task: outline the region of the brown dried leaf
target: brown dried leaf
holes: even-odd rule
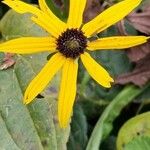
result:
[[[132,62],[137,62],[145,57],[149,54],[150,54],[150,41],[148,42],[138,46],[134,47],[131,48],[126,51],[129,58]],[[124,22],[124,20],[123,20],[121,21],[117,24],[117,27],[120,34],[121,35],[128,35],[128,34],[125,29]]]
[[[2,63],[0,66],[0,70],[4,70],[9,68],[13,66],[15,64],[15,60],[13,58],[14,54],[6,53]]]
[[[128,56],[130,59],[132,61],[136,63],[136,67],[135,68],[131,73],[127,73],[119,76],[115,79],[115,83],[117,84],[121,84],[123,85],[128,83],[132,83],[140,87],[141,87],[147,83],[150,79],[150,41],[146,43],[135,47],[130,48],[127,52]],[[124,21],[117,23],[118,30],[121,35],[128,35],[125,29],[124,22]]]
[[[128,83],[132,83],[136,85],[141,87],[147,83],[150,79],[150,54],[146,56],[146,57],[139,61],[138,62],[134,70],[133,71],[133,72],[121,75],[116,78],[115,81],[116,84],[121,84],[123,85]]]
[[[141,12],[134,12],[128,15],[127,20],[128,18],[128,20],[131,24],[132,25],[139,31],[148,35],[150,35],[150,4],[145,7],[146,8],[141,9]]]
[[[123,85],[128,83],[132,83],[140,87],[146,84],[150,79],[150,41],[147,42],[147,43],[134,47],[131,48],[127,50],[128,57],[129,57],[131,61],[135,62],[136,66],[132,72],[121,75],[116,78],[115,81],[116,84],[121,84]],[[143,9],[141,9],[141,12],[133,12],[126,17],[133,27],[139,31],[145,34],[150,35],[150,4],[149,4]],[[115,26],[117,27],[120,34],[121,35],[128,35],[124,22],[124,20],[122,20]]]
[[[119,21],[116,25],[116,26],[120,35],[125,36],[123,35],[128,35],[128,33],[126,31],[125,24],[124,20]]]
[[[150,42],[148,42],[146,43],[141,45],[131,48],[127,51],[128,57],[129,57],[131,61],[136,62],[137,62],[145,57],[149,54],[150,54]]]
[[[84,22],[87,22],[94,18],[96,16],[101,12],[102,12],[102,8],[100,4],[100,1],[98,0],[87,0],[86,6],[83,18],[84,18]]]
[[[141,8],[141,12],[133,12],[126,18],[133,24],[130,24],[136,28],[136,26],[138,26],[140,27],[136,29],[139,30],[139,31],[144,33],[145,34],[149,35],[150,33],[150,4],[147,5],[147,6],[142,9]],[[136,62],[137,62],[145,57],[149,54],[150,54],[150,41],[146,43],[135,47],[130,48],[127,52],[128,56],[129,57],[131,61]],[[128,35],[124,22],[124,20],[123,20],[119,22],[118,21],[117,26],[118,30],[121,36],[122,35]],[[142,25],[142,26],[139,25],[143,24]]]

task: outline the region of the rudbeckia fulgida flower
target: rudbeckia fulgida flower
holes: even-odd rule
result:
[[[83,24],[83,12],[86,4],[86,0],[70,0],[70,5],[69,14],[67,22],[64,22],[54,15],[47,5],[45,0],[39,0],[39,8],[33,6],[29,4],[23,2],[19,0],[6,0],[1,1],[10,7],[20,14],[29,13],[31,14],[33,22],[40,26],[50,34],[46,37],[24,37],[11,40],[0,44],[0,51],[5,52],[21,54],[26,54],[42,52],[46,51],[53,52],[54,54],[37,76],[33,79],[27,88],[24,97],[24,103],[27,104],[31,102],[48,84],[52,79],[55,74],[61,69],[61,78],[60,89],[58,99],[58,118],[60,126],[63,128],[67,127],[72,111],[73,106],[75,99],[77,87],[76,82],[77,82],[78,64],[78,60],[80,59],[90,75],[99,84],[106,88],[110,88],[113,80],[109,73],[88,54],[88,51],[92,52],[93,51],[105,49],[122,49],[132,47],[146,42],[149,37],[141,36],[119,36],[100,38],[93,41],[90,40],[93,35],[101,32],[125,17],[127,15],[136,7],[141,3],[141,0],[124,0],[118,3],[107,9],[92,20],[85,24]]]

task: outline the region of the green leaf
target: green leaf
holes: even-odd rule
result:
[[[105,139],[109,134],[113,127],[112,122],[113,124],[114,119],[119,115],[122,109],[138,95],[142,92],[142,90],[136,87],[131,85],[124,88],[112,101],[106,108],[100,117],[93,131],[88,143],[86,150],[98,150],[99,148],[99,146],[103,139]]]
[[[14,141],[9,133],[9,132],[3,119],[0,114],[0,134],[1,132],[0,141],[0,145],[2,149],[6,149],[9,150],[11,146],[11,149],[15,150],[19,150],[19,148],[16,144],[15,141]]]
[[[47,61],[47,55],[50,53],[38,53],[40,54],[28,55],[16,55],[16,63],[14,67],[6,70],[0,71],[0,134],[0,148],[11,150],[48,150],[55,150],[60,149],[65,150],[69,135],[70,130],[69,127],[65,129],[61,129],[58,124],[57,115],[57,91],[53,89],[57,89],[59,81],[59,73],[53,80],[50,86],[41,94],[45,97],[36,99],[26,107],[23,103],[23,94],[26,88],[30,82],[46,63]],[[27,36],[44,36],[48,34],[39,27],[32,22],[29,14],[20,15],[11,10],[4,17],[0,23],[0,29],[2,32],[3,39],[6,40],[19,37]]]
[[[117,142],[117,149],[119,150],[123,150],[126,145],[127,144],[135,138],[139,136],[149,136],[150,138],[150,112],[145,112],[147,113],[144,113],[132,118],[125,123],[120,130],[118,135]],[[132,143],[131,145],[135,142],[130,142]],[[137,143],[137,140],[136,142],[134,143]],[[141,140],[140,138],[139,140]]]
[[[86,146],[87,142],[87,123],[86,118],[83,111],[81,106],[78,104],[77,103],[74,107],[74,113],[72,119],[71,128],[71,132],[67,148],[69,150],[76,150],[76,149],[80,150],[84,150]]]
[[[27,14],[22,14],[24,15],[19,14],[12,10],[11,10],[6,13],[6,14],[2,19],[0,22],[0,31],[4,39],[7,40],[24,36],[24,37],[31,36],[44,36],[49,34],[40,27],[33,23],[30,18],[31,18],[31,15]]]
[[[34,123],[35,123],[36,131],[37,129],[39,135],[42,142],[48,150],[52,147],[52,149],[57,149],[57,147],[62,147],[66,146],[66,144],[68,137],[69,132],[68,128],[65,133],[64,131],[64,135],[62,134],[63,132],[59,128],[57,122],[55,124],[55,120],[53,119],[57,118],[56,113],[57,108],[56,101],[48,96],[44,99],[39,99],[39,101],[36,100],[33,104],[28,106],[29,111]],[[47,58],[40,54],[33,56],[35,55],[30,56],[30,58],[19,56],[19,57],[15,66],[15,72],[19,82],[22,90],[25,91],[25,89],[29,82],[29,78],[31,81],[31,77],[35,76],[36,73],[35,73],[38,69],[34,68],[38,66],[40,68],[42,67],[38,65],[40,61],[41,63],[40,65],[42,65],[44,61],[45,63],[44,59],[42,62],[41,60],[45,58]],[[34,59],[34,64],[33,62]]]
[[[40,141],[40,139],[36,131],[32,120],[28,110],[22,103],[23,96],[16,76],[13,69],[9,69],[9,70],[0,72],[0,89],[1,87],[0,97],[1,101],[0,102],[0,109],[1,115],[11,136],[12,138],[18,146],[19,148],[24,149],[28,149],[32,148],[37,149],[42,149],[42,145]],[[1,135],[1,139],[3,137],[2,133]]]
[[[133,149],[138,150],[149,150],[150,148],[150,137],[140,136],[138,137],[137,137],[126,145],[124,148],[124,150],[135,150]]]

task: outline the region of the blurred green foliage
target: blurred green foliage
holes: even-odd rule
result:
[[[145,112],[147,113],[140,114],[126,122],[120,130],[118,135],[117,144],[117,149],[119,150],[123,150],[140,149],[147,150],[149,149],[150,139],[150,119],[149,121],[150,116],[150,112]]]
[[[7,150],[31,149],[36,150],[62,150],[66,149],[71,150],[99,150],[116,150],[115,142],[118,136],[118,131],[126,121],[137,114],[149,110],[150,106],[150,88],[148,84],[141,89],[132,85],[124,85],[126,86],[115,85],[110,89],[105,89],[99,86],[87,73],[81,63],[79,67],[78,86],[76,105],[74,107],[74,114],[72,118],[71,129],[62,130],[58,127],[56,110],[59,75],[55,77],[50,87],[41,94],[45,97],[43,98],[39,98],[27,107],[22,104],[22,98],[26,87],[30,81],[39,71],[46,62],[47,60],[48,53],[41,53],[43,54],[27,55],[19,55],[15,56],[16,62],[15,66],[6,70],[0,71],[0,134],[0,148],[3,147]],[[9,8],[0,3],[0,17],[3,18],[0,23],[0,29],[2,37],[1,41],[24,36],[42,36],[47,34],[45,31],[31,22],[29,14],[20,15],[12,11],[8,12],[4,17],[4,15]],[[109,51],[98,51],[91,54],[97,61],[99,63],[107,69],[114,78],[118,75],[132,70],[133,65],[129,60],[125,52],[121,51],[107,50]],[[54,2],[53,0],[47,0],[48,5],[57,16],[65,22],[68,14],[68,0],[64,0],[64,9],[60,9]],[[125,148],[125,150],[132,150],[134,149],[143,150],[143,146],[139,146],[146,142],[149,147],[150,147],[149,137],[141,136],[136,138],[133,140],[131,139]],[[97,36],[101,37],[119,35],[115,25]],[[127,24],[126,27],[129,33],[137,34],[136,30]],[[37,4],[37,1],[33,0],[24,0],[27,2]],[[4,54],[0,53],[0,62],[2,62]],[[131,105],[135,108],[130,110]],[[134,129],[134,124],[132,124],[132,125]]]
[[[46,62],[47,53],[41,53],[34,55],[19,55],[15,56],[16,62],[15,66],[9,69],[0,71],[0,105],[0,125],[1,123],[0,132],[1,133],[0,140],[0,147],[9,150],[16,150],[20,149],[25,150],[29,149],[38,150],[53,150],[59,148],[66,149],[66,144],[68,140],[69,134],[69,128],[64,130],[60,129],[58,125],[57,118],[57,113],[56,115],[57,109],[57,101],[55,100],[57,96],[53,90],[43,92],[44,98],[39,98],[32,103],[31,105],[25,106],[22,101],[23,99],[23,94],[27,86],[31,80],[41,69]],[[0,28],[2,36],[2,40],[6,40],[19,37],[26,36],[43,36],[47,34],[46,32],[37,26],[30,20],[30,14],[21,15],[11,10],[10,10],[0,22]],[[54,90],[55,84],[51,84],[51,86]],[[48,95],[53,95],[51,97]],[[56,84],[57,82],[54,80]]]

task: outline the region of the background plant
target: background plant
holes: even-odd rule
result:
[[[144,114],[138,123],[138,115],[133,123],[127,122],[130,118],[144,112],[148,112],[150,107],[150,92],[149,81],[146,82],[139,87],[128,82],[127,81],[123,83],[117,77],[123,74],[131,73],[139,62],[137,61],[133,63],[128,57],[126,52],[122,51],[119,52],[111,51],[94,52],[93,57],[106,68],[121,85],[117,84],[108,90],[98,86],[89,76],[84,70],[83,66],[81,64],[78,79],[78,93],[70,130],[69,129],[63,130],[58,127],[56,116],[56,107],[57,103],[56,99],[59,80],[59,75],[55,77],[51,86],[37,97],[37,100],[27,107],[22,104],[22,96],[28,83],[34,75],[38,73],[47,60],[46,60],[48,53],[37,54],[25,56],[23,55],[11,56],[6,59],[6,55],[2,53],[0,55],[1,66],[0,77],[0,89],[5,89],[5,92],[0,92],[0,148],[4,148],[7,150],[28,150],[26,149],[41,150],[60,149],[77,150],[75,149],[84,150],[116,150],[116,141],[119,143],[118,150],[131,150],[135,149],[142,150],[150,147],[149,128],[149,122],[144,121],[149,119],[149,113]],[[0,23],[1,41],[23,36],[39,36],[47,34],[43,30],[31,22],[29,18],[29,14],[20,15],[11,10],[6,13],[8,8],[0,3],[0,13],[1,19]],[[129,34],[133,35],[150,34],[147,32],[145,33],[135,27],[131,20],[130,16],[123,20],[122,26],[117,24],[97,36],[101,37],[122,34]],[[85,21],[89,20],[97,14],[117,1],[107,0],[108,1],[89,0],[85,14]],[[68,12],[68,0],[60,1],[46,0],[50,7],[57,16],[63,20],[66,20]],[[138,8],[138,12],[145,12],[142,8],[147,5],[147,1],[145,0],[142,5]],[[137,129],[130,132],[123,132],[135,127],[137,125]],[[37,4],[38,1],[26,0],[26,2]],[[134,84],[137,84],[135,76],[131,75],[134,80]],[[148,52],[146,56],[150,54],[150,49],[146,48]],[[126,121],[128,124],[126,127],[122,126]],[[145,128],[145,124],[148,126],[147,130],[143,132]],[[150,21],[147,17],[147,24],[150,24]],[[125,32],[120,32],[121,26]],[[141,77],[138,71],[135,74]],[[119,138],[121,134],[125,138]],[[147,73],[150,69],[146,67]],[[146,73],[149,78],[150,74]],[[130,137],[127,141],[126,137]],[[142,126],[144,128],[138,128]]]

